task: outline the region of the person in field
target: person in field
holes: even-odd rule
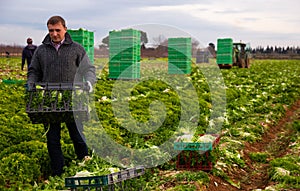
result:
[[[41,45],[36,50],[29,68],[27,78],[28,87],[35,82],[65,83],[82,82],[87,82],[90,91],[92,93],[93,85],[96,81],[95,68],[90,62],[85,50],[79,43],[73,41],[67,30],[65,20],[60,16],[52,16],[47,22],[48,33],[45,37]],[[48,150],[51,162],[52,174],[53,176],[57,175],[59,176],[63,173],[64,159],[61,147],[60,138],[61,140],[61,123],[54,121],[44,126],[45,126]],[[83,126],[81,122],[80,124],[75,122],[66,122],[70,137],[72,139],[76,155],[79,160],[82,160],[88,157],[88,149],[83,132]]]
[[[26,60],[27,62],[27,69],[29,68],[31,61],[32,57],[34,53],[37,48],[37,46],[35,45],[33,45],[33,40],[31,38],[27,38],[27,46],[25,47],[24,48],[22,52],[22,63],[21,68],[23,71],[25,64]]]

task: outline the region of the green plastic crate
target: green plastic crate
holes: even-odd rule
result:
[[[80,43],[83,46],[87,46],[92,45],[93,47],[94,43],[94,36],[93,32],[89,31],[81,32],[77,32],[82,30],[68,30],[69,33],[73,41]],[[82,35],[79,35],[80,34]]]
[[[139,62],[140,60],[140,55],[136,56],[138,55],[129,55],[121,54],[117,54],[115,55],[110,55],[110,57],[109,57],[111,62],[119,62],[117,61],[124,62],[122,61],[131,62]]]
[[[190,59],[192,57],[191,52],[190,50],[184,50],[178,51],[173,49],[169,51],[168,52],[168,58],[173,57],[187,57],[187,59]]]
[[[131,71],[129,72],[138,73],[140,72],[140,63],[138,62],[119,61],[112,61],[110,62],[109,63],[109,72],[117,72],[121,73],[125,71],[126,69],[126,72]]]
[[[176,52],[178,53],[176,53],[170,52],[172,53],[168,53],[168,57],[169,61],[171,59],[176,59],[174,60],[178,59],[183,60],[181,59],[190,60],[191,58],[191,54],[185,54]]]
[[[191,72],[191,67],[185,66],[177,66],[168,64],[168,74],[190,74]]]
[[[191,67],[191,60],[169,60],[169,64],[171,64],[177,66],[182,66]]]
[[[181,37],[179,38],[169,38],[168,41],[168,73],[171,74],[190,74],[191,72],[191,65],[192,49],[191,38],[187,37]]]
[[[191,44],[191,38],[189,37],[180,37],[176,38],[168,38],[168,46],[172,45],[183,44]]]
[[[232,59],[217,59],[217,64],[232,64],[233,63]]]
[[[82,45],[85,50],[86,51],[89,58],[92,64],[93,62],[94,64],[94,32],[90,31],[81,28],[77,30],[71,29],[69,29],[67,30],[71,37],[73,41],[74,41]]]
[[[3,78],[2,83],[7,84],[21,84],[25,83],[25,80],[18,80],[8,79],[4,79]]]
[[[168,69],[168,74],[175,74],[173,75],[180,74],[189,74],[192,72],[189,70],[183,70],[176,68],[178,69]]]
[[[67,31],[70,35],[75,36],[89,36],[89,31],[82,28],[77,29],[79,30],[72,29],[68,29]]]
[[[135,72],[126,73],[122,72],[124,73],[118,72],[109,72],[109,78],[112,79],[129,79],[127,80],[134,79],[138,79],[140,78],[140,74],[139,72],[133,73]]]
[[[233,43],[232,39],[218,39],[217,44],[217,51],[220,52],[232,52],[233,48]]]
[[[218,39],[217,40],[217,44],[224,44],[231,43],[232,44],[233,43],[233,39],[231,38],[220,38]]]
[[[174,145],[174,150],[182,150],[199,151],[203,151],[212,150],[213,148],[213,143],[209,142],[211,143],[193,143],[179,142],[175,142]]]
[[[217,57],[217,59],[232,59],[233,57],[233,55],[231,54],[218,54]]]
[[[90,31],[89,32],[89,44],[93,44],[94,46],[94,32]]]
[[[116,78],[131,79],[129,78],[135,79],[140,77],[140,68],[139,66],[141,50],[140,49],[140,31],[132,29],[124,29],[117,31],[110,31],[109,34],[109,78]]]
[[[217,64],[232,64],[233,56],[233,40],[230,38],[224,38],[222,39],[218,39],[217,42],[217,60],[216,58]]]
[[[217,49],[217,53],[220,54],[228,53],[232,54],[233,53],[233,49],[232,46],[230,47],[222,47]]]
[[[220,139],[220,135],[216,134],[210,134],[215,137],[215,140],[211,142],[174,142],[174,150],[185,151],[204,151],[213,150],[214,147],[219,143]],[[199,135],[202,136],[204,135]]]
[[[120,32],[122,32],[122,36],[140,36],[140,32],[134,29],[124,29]]]
[[[217,64],[232,64],[233,60],[233,56],[232,53],[226,54],[228,53],[217,53]]]

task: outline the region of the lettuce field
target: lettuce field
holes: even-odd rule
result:
[[[216,96],[225,106],[214,120],[211,119],[214,111],[220,105],[214,105],[213,101],[214,95],[218,90],[212,91],[211,85],[218,82],[208,83],[207,76],[212,75],[203,72],[209,72],[210,64],[193,64],[191,74],[183,77],[188,83],[193,85],[193,91],[187,90],[183,96],[178,95],[179,90],[186,88],[186,83],[176,82],[176,76],[172,77],[175,86],[171,86],[164,82],[161,74],[167,67],[167,60],[163,59],[150,60],[146,59],[141,61],[141,75],[146,74],[156,76],[142,81],[134,80],[132,88],[115,88],[117,82],[108,78],[107,59],[95,59],[98,79],[92,99],[93,107],[91,108],[92,118],[85,126],[85,135],[89,137],[88,142],[90,149],[91,160],[85,161],[77,160],[67,128],[63,125],[61,142],[66,164],[64,174],[60,177],[52,177],[46,143],[45,131],[43,124],[32,124],[26,112],[26,92],[25,88],[26,72],[21,70],[21,58],[0,58],[0,91],[1,95],[0,116],[0,190],[37,190],[66,190],[64,179],[78,174],[91,175],[104,175],[123,168],[141,163],[147,167],[144,176],[126,181],[132,190],[138,190],[142,184],[142,190],[166,190],[170,191],[185,190],[218,190],[222,191],[235,190],[300,190],[300,60],[253,60],[250,69],[235,68],[220,70],[224,91],[221,96]],[[191,125],[195,125],[195,136],[207,133],[209,127],[221,125],[217,133],[221,135],[219,144],[215,147],[208,158],[201,158],[201,160],[210,160],[213,164],[213,169],[206,171],[197,170],[192,171],[176,168],[177,157],[158,147],[172,139],[173,135],[182,135],[189,130]],[[186,119],[181,115],[184,106],[188,115],[197,115],[197,117]],[[97,122],[93,117],[97,118],[101,124],[101,128],[97,128]],[[123,152],[131,149],[136,153]],[[128,110],[119,109],[128,106]],[[118,97],[124,93],[126,97]],[[115,190],[122,190],[116,186]]]

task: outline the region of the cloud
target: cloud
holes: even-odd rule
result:
[[[295,26],[294,23],[286,22],[286,18],[291,18],[295,15],[298,10],[292,9],[295,14],[291,13],[279,14],[279,6],[283,4],[281,1],[280,5],[276,5],[265,3],[260,3],[254,6],[254,3],[244,2],[246,1],[239,2],[235,2],[235,6],[232,6],[232,1],[226,1],[209,4],[190,4],[178,5],[156,6],[149,6],[143,9],[150,12],[154,11],[159,12],[168,12],[171,14],[186,15],[212,23],[221,24],[221,23],[226,24],[235,28],[242,28],[253,31],[267,32],[278,33],[283,33],[287,34],[289,33],[300,32],[300,28]],[[275,9],[265,9],[261,12],[259,6],[270,7]],[[287,5],[284,3],[285,7]],[[231,2],[230,4],[227,2]]]
[[[6,24],[4,25],[0,25],[1,37],[0,36],[1,41],[0,42],[1,44],[14,45],[26,45],[26,40],[29,36],[30,37],[33,39],[34,44],[41,44],[42,41],[46,33],[46,31],[44,30],[37,30],[26,26],[20,25],[10,25]],[[3,36],[2,34],[7,34]],[[21,36],[20,34],[21,32]]]

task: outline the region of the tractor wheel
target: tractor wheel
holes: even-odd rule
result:
[[[218,64],[219,68],[222,69],[228,69],[232,68],[232,64]]]
[[[246,68],[250,68],[250,59],[248,57],[246,60]]]
[[[245,68],[245,60],[244,59],[240,59],[239,62],[239,67],[241,68]]]
[[[238,61],[234,56],[232,60],[233,62],[232,61],[233,65],[232,63],[233,66],[238,66]]]

